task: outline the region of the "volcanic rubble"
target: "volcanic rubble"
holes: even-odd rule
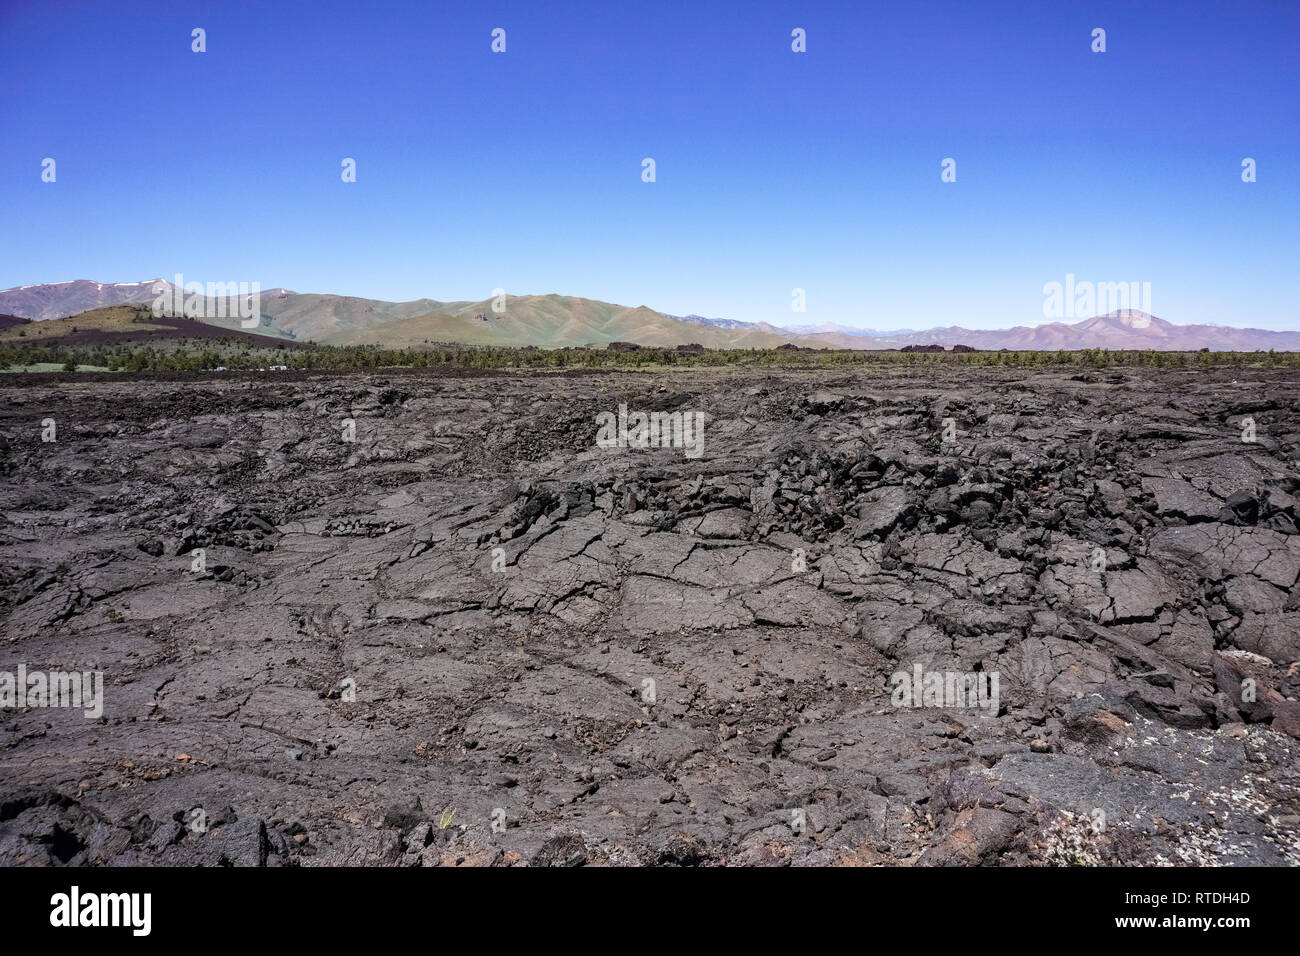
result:
[[[936,365],[920,371],[739,369],[518,375],[366,374],[63,382],[13,377],[0,412],[0,671],[103,671],[103,715],[66,707],[12,706],[0,712],[0,865],[135,865],[1300,864],[1299,386],[1286,371],[1016,371]],[[704,451],[597,447],[597,416],[620,405],[650,412],[704,412]],[[991,706],[900,706],[892,676],[917,669],[998,679]]]

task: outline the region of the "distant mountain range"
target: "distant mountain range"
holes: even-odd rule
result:
[[[699,324],[722,329],[754,329],[765,328],[772,329],[777,328],[763,323],[754,323],[731,319],[709,318],[692,314],[685,316],[667,316],[685,322]]]
[[[835,333],[857,337],[878,337],[904,335],[915,331],[910,329],[880,331],[842,325],[834,323],[776,326],[760,322],[755,323],[732,319],[710,318],[692,314],[684,316],[668,316],[685,322],[701,324],[723,329],[748,329],[783,334],[810,335],[828,333]]]
[[[1123,310],[1073,323],[1055,323],[996,330],[974,330],[955,326],[922,330],[873,331],[829,323],[781,328],[767,323],[660,313],[645,306],[630,307],[589,299],[551,294],[505,297],[503,312],[495,300],[445,302],[431,299],[397,302],[275,289],[260,291],[260,325],[247,331],[274,338],[342,345],[367,344],[402,347],[451,342],[472,345],[559,347],[603,346],[616,341],[666,347],[695,343],[712,348],[771,348],[786,344],[812,348],[887,349],[918,345],[965,345],[984,350],[1070,350],[1087,348],[1177,350],[1300,350],[1300,333],[1205,325],[1178,325],[1137,310]],[[171,291],[171,283],[157,279],[130,283],[102,283],[84,280],[0,290],[0,314],[63,323],[88,311],[109,306],[153,303],[159,282]],[[225,317],[201,320],[218,327],[244,330],[234,301],[206,300],[207,316],[222,311]],[[0,336],[15,337],[19,331],[0,322]],[[53,327],[42,330],[42,340],[62,335]]]
[[[56,319],[75,315],[95,308],[127,304],[150,304],[158,297],[154,289],[160,282],[169,290],[174,289],[173,283],[160,279],[139,282],[115,283],[102,283],[89,280],[76,280],[51,284],[29,285],[0,291],[0,313],[7,313],[36,320]],[[285,293],[283,289],[261,291],[262,298]]]
[[[1190,351],[1202,348],[1227,351],[1281,350],[1290,351],[1300,350],[1300,332],[1236,328],[1208,325],[1177,325],[1139,310],[1120,310],[1071,324],[1055,323],[1032,326],[1018,326],[1003,330],[972,330],[954,326],[898,335],[876,337],[871,340],[872,348],[900,348],[907,345],[939,344],[948,347],[960,343],[984,350],[1070,350],[1085,349]]]
[[[868,337],[873,338],[905,335],[915,333],[914,329],[902,329],[883,331],[847,326],[835,323],[819,323],[821,324],[788,325],[783,327],[786,331],[801,334],[836,333],[858,337]]]

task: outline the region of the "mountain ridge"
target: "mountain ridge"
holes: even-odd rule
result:
[[[896,349],[908,346],[964,345],[983,350],[1074,350],[1088,348],[1191,351],[1203,348],[1238,351],[1300,350],[1300,331],[1278,331],[1208,324],[1179,325],[1138,310],[1120,310],[1071,323],[1055,322],[998,329],[973,329],[951,326],[919,330],[873,331],[830,322],[784,328],[761,322],[665,314],[643,305],[629,306],[561,294],[506,296],[498,299],[443,301],[427,298],[399,302],[323,293],[300,293],[277,287],[260,291],[260,326],[246,331],[273,337],[340,345],[371,344],[405,348],[438,341],[487,346],[581,347],[623,341],[648,346],[702,345],[709,348],[771,348],[788,344],[802,347],[848,349]],[[170,293],[176,286],[161,278],[139,282],[103,283],[85,279],[0,289],[0,313],[42,321],[59,320],[107,306],[153,303],[160,282]],[[243,328],[233,303],[205,299],[206,315],[225,314],[226,318],[203,320],[227,328]]]

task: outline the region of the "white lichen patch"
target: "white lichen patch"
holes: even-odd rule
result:
[[[1097,866],[1103,863],[1097,844],[1099,838],[1088,818],[1080,818],[1066,810],[1043,831],[1043,863],[1050,866]]]

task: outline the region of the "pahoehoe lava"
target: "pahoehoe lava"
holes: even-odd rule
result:
[[[47,706],[0,711],[0,863],[137,865],[1300,864],[1300,549],[1296,506],[1300,387],[1287,370],[1012,370],[941,367],[855,371],[758,369],[465,375],[378,373],[5,383],[0,422],[0,669],[102,670],[103,717]],[[701,410],[706,416],[704,453],[595,447],[596,417],[623,404],[644,410]],[[920,665],[929,671],[999,675],[997,711],[895,706],[890,677]]]

